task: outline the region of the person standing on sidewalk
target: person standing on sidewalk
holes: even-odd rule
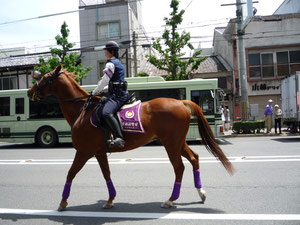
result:
[[[228,131],[230,128],[230,112],[228,106],[225,106],[224,114],[225,118],[225,131]]]
[[[266,122],[267,124],[267,133],[271,133],[272,125],[272,118],[273,112],[272,101],[273,103],[272,99],[269,99],[268,101],[268,105],[266,105],[264,113]]]
[[[274,107],[275,107],[274,113],[275,121],[275,134],[277,134],[277,125],[278,123],[279,130],[279,134],[281,134],[281,125],[282,111],[279,107],[279,105],[275,105]]]

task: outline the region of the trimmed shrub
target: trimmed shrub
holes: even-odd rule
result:
[[[258,120],[254,121],[234,121],[233,124],[233,128],[232,126],[233,133],[240,134],[249,134],[260,133],[263,128],[264,130],[265,126],[265,121],[263,120]]]

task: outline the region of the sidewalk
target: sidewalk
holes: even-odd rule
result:
[[[275,134],[275,128],[272,128],[271,133],[267,133],[266,130],[266,128],[264,132],[253,134],[236,134],[231,131],[233,130],[224,131],[224,136],[220,137],[221,138],[241,137],[252,137],[269,136],[296,136],[300,134],[293,134],[287,131],[286,128],[283,128],[282,130],[282,134]],[[278,132],[278,129],[277,130]]]

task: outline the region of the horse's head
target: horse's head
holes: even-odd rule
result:
[[[64,71],[61,71],[61,65],[57,67],[56,68],[56,69],[51,72],[48,73],[43,76],[39,77],[40,76],[33,76],[36,82],[35,83],[28,91],[27,94],[30,99],[34,101],[39,100],[45,96],[51,95],[51,87],[53,80],[54,80]]]

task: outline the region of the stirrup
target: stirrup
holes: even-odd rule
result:
[[[118,138],[116,138],[113,140],[109,140],[107,141],[109,145],[110,148],[118,147],[119,148],[123,148],[125,145],[125,141],[123,139],[116,137]]]

